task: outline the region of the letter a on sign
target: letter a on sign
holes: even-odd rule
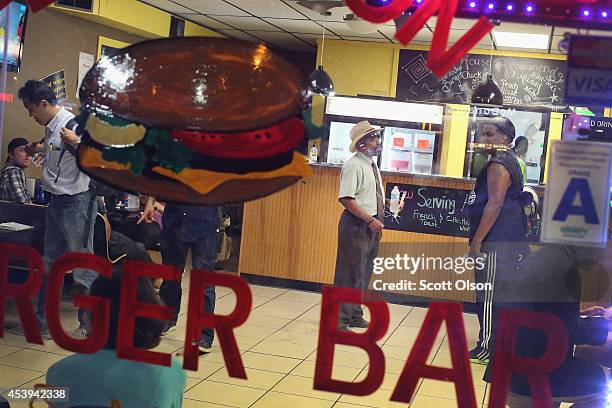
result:
[[[593,199],[588,179],[580,178],[572,178],[553,216],[553,220],[560,221],[566,221],[569,215],[582,216],[587,224],[599,224],[599,220]],[[578,195],[580,198],[580,204],[574,204]]]
[[[608,236],[608,220],[610,207],[611,165],[612,145],[607,143],[572,141],[564,140],[552,142],[548,173],[548,183],[545,191],[541,241],[545,242],[602,247],[606,245]]]

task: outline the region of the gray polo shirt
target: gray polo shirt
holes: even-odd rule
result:
[[[73,195],[88,191],[90,178],[78,168],[76,157],[68,151],[65,152],[60,163],[58,163],[61,154],[62,144],[60,133],[62,128],[75,116],[63,107],[45,128],[45,133],[44,152],[46,161],[42,179],[44,190],[53,194],[60,195]],[[58,171],[60,175],[56,182]]]
[[[371,158],[361,152],[357,152],[353,157],[346,161],[342,169],[340,183],[339,198],[344,198],[349,197],[355,199],[357,203],[364,211],[373,216],[377,216],[377,190],[372,165],[376,166],[376,173],[382,189],[382,179],[378,168]],[[384,203],[384,197],[380,197],[382,198]]]

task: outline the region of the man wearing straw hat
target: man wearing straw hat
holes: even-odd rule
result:
[[[349,151],[356,154],[344,164],[341,175],[339,194],[339,201],[345,209],[339,221],[338,234],[338,246],[334,285],[340,287],[356,288],[363,290],[367,290],[373,270],[373,263],[378,253],[382,233],[384,216],[384,196],[380,172],[372,157],[379,155],[381,148],[381,133],[368,122],[364,121],[355,125],[350,132],[351,142]],[[369,323],[364,319],[362,305],[352,304],[341,304],[340,310],[339,329],[346,330],[350,328],[367,328]]]

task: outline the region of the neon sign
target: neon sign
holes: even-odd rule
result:
[[[448,39],[452,22],[457,12],[459,5],[459,0],[424,0],[408,20],[396,31],[395,38],[406,46],[424,26],[431,17],[438,14],[437,22],[432,41],[431,49],[428,55],[427,65],[438,77],[442,77],[455,65],[495,27],[486,16],[480,17],[474,26],[455,43],[451,48],[447,50]],[[413,0],[391,0],[386,5],[374,6],[362,0],[346,0],[347,5],[360,17],[374,23],[381,23],[398,18],[413,4]]]

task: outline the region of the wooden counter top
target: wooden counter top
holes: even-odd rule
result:
[[[313,174],[287,189],[268,197],[245,204],[239,266],[239,272],[269,277],[327,284],[333,283],[337,250],[338,224],[343,208],[338,201],[338,190],[340,175],[339,166],[313,165]],[[467,239],[463,238],[388,230],[383,233],[383,243],[406,243],[414,253],[420,253],[433,244],[447,256],[461,256],[467,252]],[[473,185],[473,180],[402,173],[383,173],[383,183],[398,183],[470,190]],[[431,292],[419,292],[410,295],[466,301],[473,301],[473,293],[455,293],[450,295]],[[443,275],[422,277],[432,281],[452,279],[454,274],[448,273]],[[426,252],[431,253],[431,248]]]
[[[340,167],[322,164],[312,165],[313,174],[287,189],[266,198],[245,203],[239,266],[240,272],[259,276],[325,284],[332,284],[335,272],[338,222],[343,209],[338,200]],[[468,250],[467,239],[463,238],[420,233],[386,230],[383,234],[380,256],[388,256],[399,247],[402,252],[417,256],[424,253],[446,257],[462,257]],[[470,190],[473,186],[473,180],[440,176],[433,176],[391,172],[384,172],[383,182]],[[598,274],[587,274],[583,276],[583,299],[591,304],[593,299],[601,297],[601,290],[612,290],[611,274],[607,272]],[[474,302],[474,293],[469,291],[424,291],[410,292],[394,291],[398,293],[424,298]],[[425,272],[419,277],[430,282],[441,282],[449,280],[474,280],[472,271],[468,271],[461,275],[450,272]],[[385,272],[385,281],[398,281],[411,278],[404,272]],[[537,185],[539,192],[543,193],[543,187]]]

